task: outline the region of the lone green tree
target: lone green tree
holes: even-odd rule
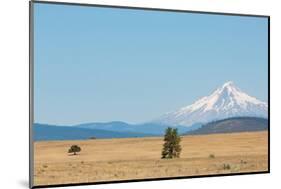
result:
[[[77,155],[78,154],[76,153],[81,151],[81,148],[77,145],[72,145],[68,151],[68,153],[73,153],[73,155]]]
[[[178,134],[177,129],[175,128],[168,127],[165,132],[164,138],[164,142],[162,152],[162,159],[166,159],[179,158],[182,149],[180,145],[181,138],[180,137]]]

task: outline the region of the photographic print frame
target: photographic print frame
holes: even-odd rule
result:
[[[116,6],[107,5],[87,4],[73,3],[59,2],[37,1],[29,1],[30,7],[30,66],[30,129],[29,127],[30,137],[29,141],[30,143],[30,187],[34,188],[55,187],[62,186],[91,185],[95,184],[118,183],[130,182],[149,181],[158,180],[179,179],[196,178],[207,177],[228,176],[250,174],[262,174],[270,172],[270,17],[263,15],[254,15],[242,14],[226,13],[208,12],[200,11],[180,10],[166,9],[152,8],[138,7]],[[86,182],[77,183],[49,184],[44,184],[34,185],[34,133],[33,129],[34,125],[34,67],[35,64],[34,59],[35,50],[34,43],[34,4],[49,5],[57,5],[89,7],[102,8],[116,9],[125,10],[137,10],[162,12],[173,13],[189,13],[203,15],[212,15],[238,17],[244,17],[263,18],[267,19],[267,70],[267,89],[268,89],[267,93],[268,97],[267,102],[268,106],[267,121],[268,119],[267,150],[267,170],[259,171],[253,171],[225,173],[211,174],[206,174],[183,176],[160,177],[150,178],[145,178],[113,180],[104,181]]]

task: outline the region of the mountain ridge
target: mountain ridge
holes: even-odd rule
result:
[[[220,120],[210,122],[204,125],[196,130],[187,132],[183,135],[197,135],[208,134],[225,133],[244,132],[248,132],[259,131],[268,130],[268,119],[257,117],[234,117],[232,118],[228,118]]]
[[[61,126],[46,124],[40,124],[36,123],[33,125],[44,125],[44,127],[35,127],[35,131],[37,131],[39,139],[46,137],[48,140],[48,136],[44,136],[43,130],[48,134],[50,134],[49,138],[70,138],[79,139],[81,138],[86,139],[87,137],[106,138],[134,137],[151,136],[158,136],[163,135],[167,127],[172,127],[177,128],[179,133],[181,134],[189,132],[196,132],[202,130],[201,126],[217,120],[241,117],[255,117],[267,119],[268,115],[268,106],[266,102],[263,102],[254,97],[247,94],[237,87],[235,86],[233,82],[227,82],[215,90],[208,96],[203,97],[196,101],[191,105],[185,106],[176,111],[168,113],[153,121],[136,124],[132,124],[121,121],[99,122],[95,122],[85,123],[68,126]],[[81,137],[75,136],[75,131],[81,134]],[[250,128],[244,124],[246,130]],[[226,125],[226,129],[232,126]],[[93,134],[97,136],[89,136]],[[243,131],[243,128],[238,129]],[[60,137],[58,133],[63,136]]]
[[[94,129],[80,128],[69,126],[58,126],[54,125],[46,124],[35,123],[33,126],[33,137],[35,141],[57,140],[81,140],[93,138],[120,138],[141,137],[145,137],[154,136],[156,135],[146,133],[126,132],[121,132],[104,130],[100,129]]]
[[[167,125],[152,123],[135,124],[131,124],[124,122],[118,121],[115,121],[111,122],[107,122],[101,123],[103,122],[97,122],[81,124],[74,126],[79,128],[98,129],[107,130],[111,131],[128,132],[134,132],[148,134],[163,135],[167,127],[171,127],[172,126]],[[200,124],[195,124],[189,127],[187,127],[178,125],[172,127],[176,128],[177,128],[179,133],[184,133],[188,131],[196,129],[202,125]]]

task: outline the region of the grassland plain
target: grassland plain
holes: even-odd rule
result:
[[[252,132],[224,134],[199,135],[191,136],[183,136],[181,144],[183,148],[180,159],[161,159],[161,152],[163,141],[162,137],[133,138],[119,139],[104,139],[73,141],[56,141],[34,142],[34,156],[35,160],[34,171],[34,185],[41,185],[62,184],[107,181],[166,177],[187,176],[229,173],[256,172],[268,171],[268,131],[261,132]],[[71,155],[67,153],[69,148],[73,144],[79,145],[82,150],[78,155]]]

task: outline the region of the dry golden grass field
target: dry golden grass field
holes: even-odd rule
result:
[[[162,137],[135,138],[119,139],[103,139],[76,141],[63,141],[35,142],[34,147],[35,170],[34,171],[34,182],[35,186],[42,185],[91,182],[121,180],[151,178],[216,174],[230,173],[253,172],[268,171],[268,131],[259,132],[239,133],[186,136],[182,137],[181,145],[183,150],[179,159],[161,159],[161,152],[163,141]],[[74,144],[79,145],[82,150],[77,156],[67,154],[69,147]]]

